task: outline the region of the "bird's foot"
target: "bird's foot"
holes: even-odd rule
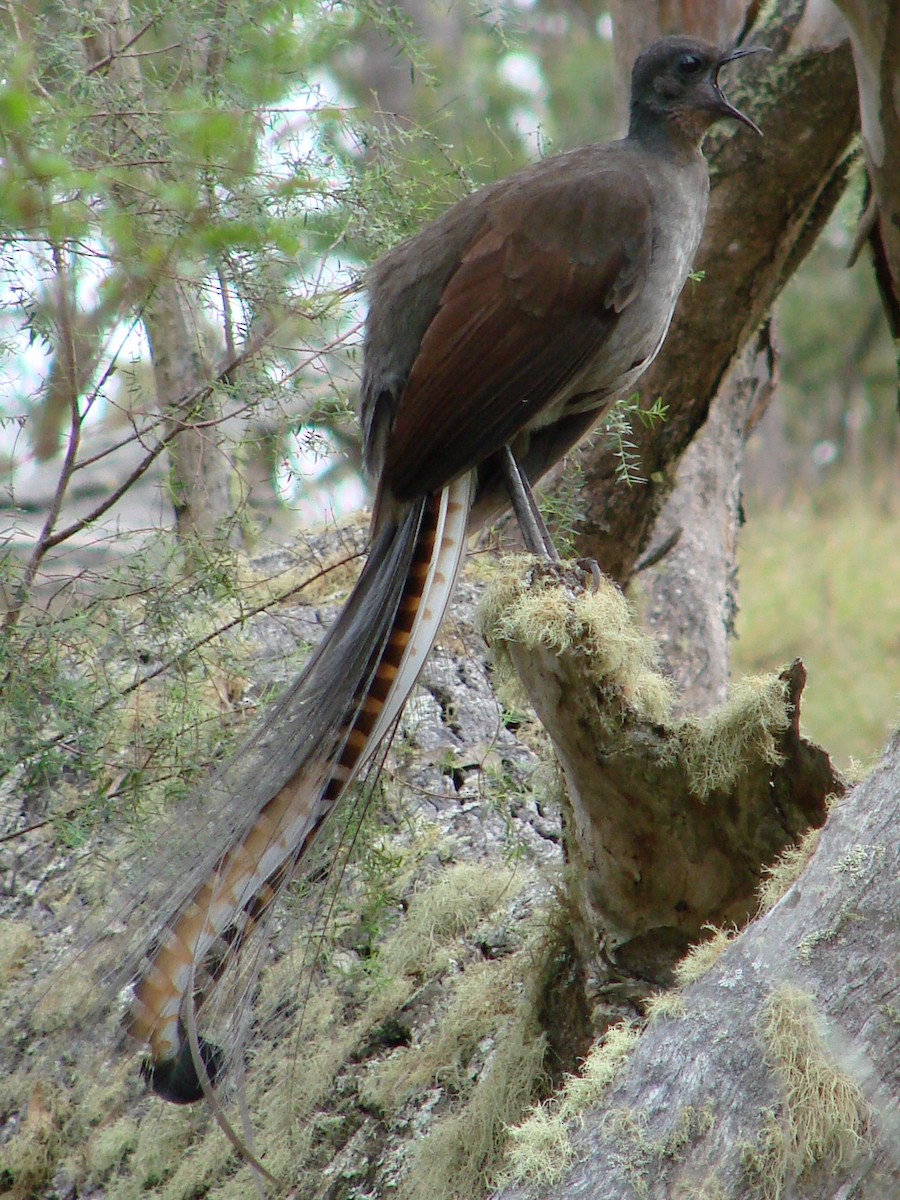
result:
[[[595,593],[599,590],[602,577],[602,573],[597,560],[591,557],[584,557],[576,560],[576,565],[587,575],[591,576],[591,590]]]

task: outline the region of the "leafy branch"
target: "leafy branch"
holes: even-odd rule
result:
[[[611,443],[613,452],[617,460],[616,471],[616,480],[628,487],[645,484],[647,480],[642,474],[639,448],[634,436],[634,424],[637,420],[645,431],[651,432],[666,420],[668,408],[658,396],[650,408],[641,408],[640,396],[636,393],[630,397],[622,399],[615,404],[606,417],[604,431]]]

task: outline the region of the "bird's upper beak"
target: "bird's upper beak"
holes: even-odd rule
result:
[[[761,52],[768,52],[768,47],[759,46],[736,49],[730,52],[718,62],[713,77],[713,86],[718,100],[717,109],[722,117],[729,117],[741,122],[761,136],[762,132],[754,122],[729,102],[722,91],[718,81],[718,71],[725,65],[738,59]]]

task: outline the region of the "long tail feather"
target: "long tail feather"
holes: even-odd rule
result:
[[[127,1032],[149,1046],[150,1056],[145,1072],[160,1095],[180,1104],[201,1098],[202,1090],[187,1040],[184,1019],[194,976],[214,945],[225,944],[230,960],[240,951],[248,935],[304,854],[328,815],[392,727],[416,681],[448,607],[465,555],[466,525],[474,491],[474,475],[468,475],[410,508],[396,526],[382,531],[374,542],[364,571],[336,621],[294,685],[269,717],[261,738],[273,751],[269,766],[254,781],[249,815],[198,882],[180,900],[142,961],[129,1006]],[[200,1038],[201,1057],[208,1075],[219,1072],[222,1054],[214,1044]]]

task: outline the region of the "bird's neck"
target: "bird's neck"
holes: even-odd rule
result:
[[[664,119],[655,111],[636,107],[632,109],[627,140],[646,151],[678,163],[687,164],[695,162],[700,155],[700,148],[709,125],[706,115],[687,109],[678,113],[668,113]]]

